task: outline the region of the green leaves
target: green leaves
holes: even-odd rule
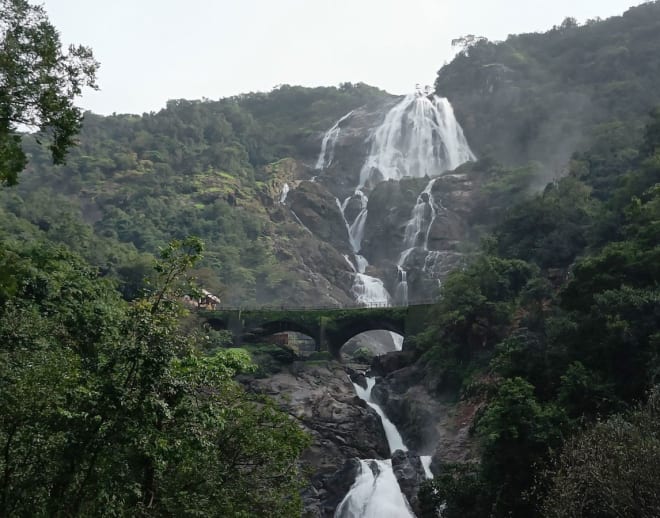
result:
[[[298,457],[309,440],[296,424],[268,401],[254,398],[233,380],[236,375],[254,368],[245,350],[221,350],[211,357],[202,356],[196,345],[202,341],[195,332],[182,333],[177,305],[178,281],[203,251],[201,241],[192,238],[172,243],[163,252],[158,271],[161,282],[149,297],[125,303],[110,284],[96,277],[95,272],[65,249],[41,245],[21,247],[4,242],[0,261],[0,383],[0,515],[94,516],[99,515],[255,516],[267,514],[286,517],[300,514]]]
[[[63,163],[67,150],[73,143],[73,137],[79,131],[82,118],[81,110],[73,105],[73,101],[81,92],[83,87],[96,88],[95,75],[98,65],[88,48],[71,46],[67,54],[62,52],[58,33],[48,20],[43,7],[30,5],[26,0],[1,0],[0,5],[0,117],[0,184],[16,185],[18,175],[26,165],[27,159],[22,149],[19,128],[27,127],[31,130],[38,130],[41,137],[46,137],[54,164]]]

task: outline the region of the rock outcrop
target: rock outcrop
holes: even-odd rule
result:
[[[398,450],[392,456],[392,467],[402,492],[405,496],[414,512],[419,514],[419,500],[418,495],[421,484],[426,480],[425,472],[420,459],[415,453]]]
[[[424,373],[418,365],[411,363],[412,355],[404,351],[374,358],[371,371],[381,376],[372,390],[372,397],[382,407],[389,418],[398,428],[407,446],[419,455],[432,455],[435,468],[443,462],[462,462],[475,459],[477,455],[475,442],[469,433],[479,404],[475,402],[456,400],[456,394],[448,394],[444,397],[435,393],[425,378]]]
[[[248,384],[251,390],[271,396],[312,436],[312,445],[303,453],[302,462],[312,473],[310,486],[304,494],[306,507],[309,516],[332,516],[335,509],[354,481],[356,466],[351,459],[368,458],[387,458],[389,454],[387,441],[377,413],[357,397],[349,376],[356,372],[336,362],[296,362],[290,366],[268,378],[250,380]]]

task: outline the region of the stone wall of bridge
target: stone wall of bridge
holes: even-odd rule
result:
[[[305,310],[275,309],[222,309],[200,312],[207,323],[215,329],[223,329],[232,332],[235,347],[247,342],[257,342],[275,334],[285,332],[298,332],[314,338],[317,351],[328,351],[339,360],[341,347],[353,337],[363,332],[374,330],[385,330],[395,332],[407,338],[422,331],[430,304],[403,307],[394,307]]]

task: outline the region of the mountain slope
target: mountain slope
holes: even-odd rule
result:
[[[660,101],[660,2],[649,2],[630,9],[623,15],[602,21],[593,20],[580,27],[571,19],[545,33],[535,33],[510,36],[503,42],[478,41],[462,50],[452,62],[439,70],[435,91],[451,100],[472,146],[481,157],[487,154],[505,163],[517,164],[536,159],[546,164],[548,179],[559,174],[572,152],[586,149],[598,140],[605,147],[614,146],[618,149],[632,148],[641,135],[648,112]]]

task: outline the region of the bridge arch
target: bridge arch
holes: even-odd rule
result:
[[[245,329],[246,334],[249,333],[257,333],[261,336],[270,336],[274,334],[286,332],[297,332],[309,336],[317,341],[317,347],[318,345],[318,329],[293,320],[285,319],[279,319],[260,324],[252,329]]]
[[[342,360],[370,362],[373,357],[401,350],[404,336],[396,332],[381,329],[377,330],[371,330],[360,333],[352,337],[340,347],[340,356]]]
[[[217,331],[223,330],[227,330],[228,328],[228,323],[226,320],[219,318],[210,318],[206,320],[206,324],[213,329]]]
[[[340,351],[344,344],[353,337],[366,331],[381,330],[394,332],[405,337],[415,334],[425,327],[428,304],[403,307],[305,309],[267,308],[254,309],[232,308],[203,311],[207,323],[216,329],[227,329],[233,333],[235,346],[244,341],[257,340],[275,334],[287,332],[296,332],[309,336],[315,341],[317,350],[328,351],[335,359],[341,360]]]
[[[332,355],[338,358],[340,357],[340,351],[344,344],[354,337],[362,333],[369,331],[383,330],[394,332],[405,337],[405,326],[403,321],[385,318],[367,318],[354,319],[338,327],[336,331],[328,332],[326,336],[329,340],[328,347]]]

